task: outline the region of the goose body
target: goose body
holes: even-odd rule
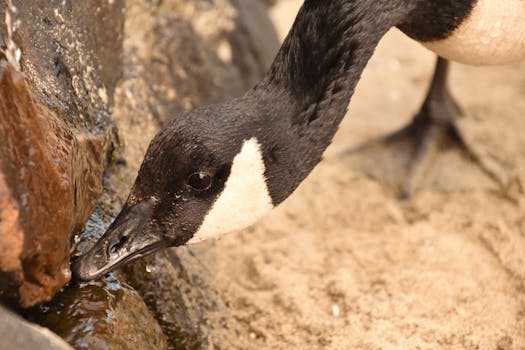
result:
[[[215,105],[201,107],[175,118],[158,133],[152,141],[128,199],[120,213],[104,235],[89,252],[73,263],[73,272],[82,280],[95,279],[121,264],[164,247],[197,242],[246,227],[259,219],[286,199],[320,161],[346,113],[347,107],[360,76],[380,39],[391,27],[396,26],[440,55],[470,63],[500,63],[524,57],[524,0],[306,0],[266,77],[243,97]],[[446,112],[454,105],[443,91],[446,66],[443,62],[438,66],[429,99]]]
[[[525,0],[478,0],[473,3],[472,10],[450,35],[443,39],[423,43],[426,47],[442,57],[467,64],[477,65],[498,64],[508,63],[520,60],[525,57]]]

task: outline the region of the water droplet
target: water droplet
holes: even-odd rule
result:
[[[332,304],[332,314],[334,317],[338,317],[340,314],[340,309],[338,305],[334,304],[333,306]]]
[[[69,268],[67,267],[66,267],[61,270],[62,275],[67,279],[70,279],[71,277],[71,272]]]
[[[28,193],[24,193],[20,195],[21,206],[26,207],[28,203],[28,197],[29,197]]]
[[[39,308],[42,313],[46,313],[49,312],[50,308],[48,305],[42,304],[39,307]]]

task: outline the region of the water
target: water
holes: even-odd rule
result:
[[[62,289],[52,301],[27,310],[24,315],[28,319],[50,329],[64,339],[76,349],[167,349],[167,343],[165,337],[156,320],[152,317],[142,299],[133,289],[120,281],[112,272],[99,281],[84,283],[71,283]],[[99,205],[88,221],[84,230],[72,238],[71,257],[76,257],[86,252],[105,231],[113,217]]]
[[[107,277],[100,282],[90,283],[65,287],[52,301],[26,311],[25,317],[50,329],[64,339],[76,349],[167,349],[166,340],[156,321],[147,313],[147,309],[136,292],[120,283],[112,274]]]

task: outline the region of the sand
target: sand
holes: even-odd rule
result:
[[[350,110],[323,161],[287,201],[258,224],[242,232],[226,236],[209,248],[221,257],[215,265],[204,263],[214,276],[218,292],[227,296],[230,313],[247,329],[245,347],[252,349],[525,349],[525,136],[525,64],[479,68],[453,64],[451,89],[466,112],[460,126],[468,142],[481,157],[499,171],[506,188],[489,184],[475,168],[461,165],[462,159],[451,150],[438,161],[431,175],[440,179],[441,185],[424,187],[409,200],[399,200],[391,188],[364,175],[356,165],[341,156],[342,152],[397,129],[409,121],[423,99],[433,69],[434,55],[396,30],[385,37],[367,68],[352,100]],[[272,15],[283,37],[294,17],[299,1],[285,0],[272,9]]]

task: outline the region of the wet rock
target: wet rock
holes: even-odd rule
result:
[[[42,305],[36,310],[31,310],[27,312],[28,317],[34,321],[51,329],[76,349],[152,349],[167,349],[166,339],[157,322],[153,318],[137,293],[129,287],[121,284],[111,275],[103,281],[84,285],[67,288],[53,301]]]
[[[19,213],[18,206],[11,194],[4,175],[0,171],[0,233],[5,232],[11,233],[5,236],[0,239],[0,284],[3,290],[12,290],[21,284],[23,277],[20,257],[23,249],[23,240],[24,242],[23,232],[18,222]]]
[[[40,102],[55,111],[68,125],[78,129],[84,127],[93,133],[95,125],[101,129],[108,125],[113,92],[117,82],[121,75],[122,28],[124,19],[122,15],[124,0],[91,0],[83,1],[37,0],[30,1],[12,0],[17,10],[13,17],[19,24],[13,39],[22,52],[21,69],[28,76]]]
[[[29,323],[1,306],[0,307],[0,350],[12,350],[10,349],[25,350],[44,349],[53,350],[71,350],[71,347],[59,337],[45,328]]]
[[[157,321],[152,315],[140,295],[113,274],[99,281],[86,284],[71,284],[66,287],[49,302],[23,311],[23,315],[28,319],[46,327],[63,338],[76,349],[167,349],[167,340]],[[88,249],[109,225],[112,218],[111,213],[111,199],[100,203],[87,223],[84,232],[79,236],[75,236],[72,249],[72,257],[85,253]]]
[[[35,302],[48,299],[63,285],[69,280],[68,255],[68,238],[72,229],[73,195],[73,185],[71,175],[73,135],[54,113],[42,107],[37,103],[25,78],[4,62],[0,66],[0,93],[3,97],[0,103],[0,132],[3,141],[1,145],[2,172],[12,194],[9,199],[17,205],[10,205],[10,212],[2,215],[17,216],[16,225],[11,227],[18,233],[17,238],[28,241],[12,265],[18,260],[18,274],[22,277],[17,291],[21,305],[28,306]],[[11,237],[11,231],[2,232],[2,240],[6,240],[11,246],[17,243]]]
[[[18,27],[12,39],[22,52],[21,73],[3,60],[0,67],[0,196],[5,199],[0,207],[0,246],[2,250],[0,261],[0,296],[16,299],[24,307],[48,300],[69,280],[69,245],[71,234],[80,230],[91,213],[102,190],[102,176],[116,142],[114,128],[110,118],[113,90],[119,76],[122,14],[123,1],[87,1],[83,2],[47,1],[15,1],[12,17]],[[4,18],[6,6],[4,2],[0,6],[0,18]],[[0,29],[6,39],[5,23]]]

